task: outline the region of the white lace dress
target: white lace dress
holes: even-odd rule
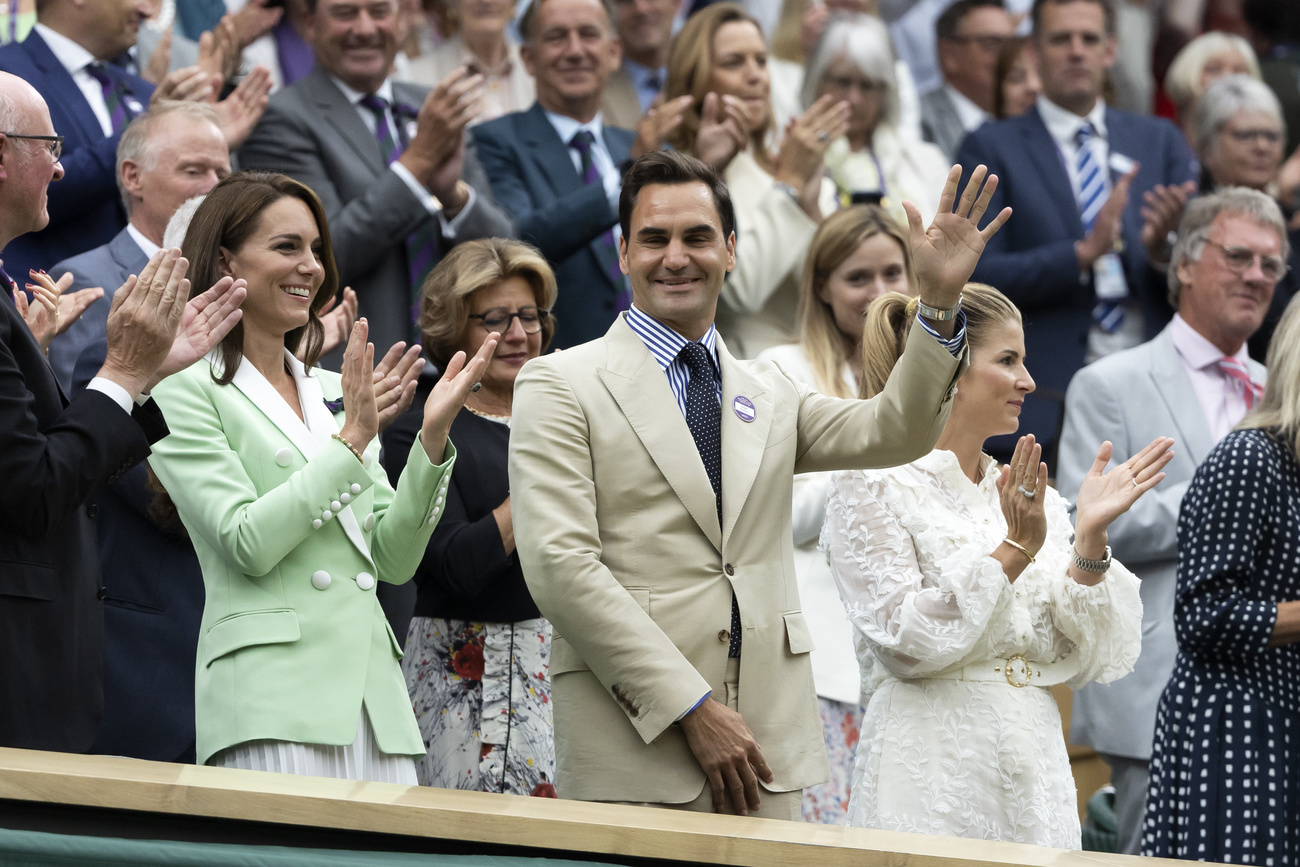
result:
[[[1140,650],[1141,606],[1137,579],[1116,561],[1098,586],[1082,586],[1067,576],[1072,534],[1066,501],[1053,490],[1045,491],[1049,533],[1037,559],[1013,584],[990,554],[1007,534],[996,487],[997,470],[990,459],[978,487],[964,476],[953,453],[938,450],[902,468],[835,473],[822,540],[854,628],[866,710],[855,764],[849,825],[1079,849],[1080,837],[1075,790],[1056,704],[1048,688],[945,679],[935,676],[970,664],[1022,654],[1028,661],[1069,665],[1069,687],[1117,679],[1131,670]]]

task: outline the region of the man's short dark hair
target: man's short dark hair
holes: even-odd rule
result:
[[[1076,2],[1089,2],[1101,6],[1104,14],[1104,28],[1107,35],[1113,37],[1116,33],[1116,15],[1114,6],[1111,0],[1034,0],[1031,13],[1033,32],[1036,39],[1041,37],[1042,19],[1042,8],[1047,4],[1060,5]]]
[[[953,39],[958,37],[962,22],[969,13],[977,8],[990,7],[1005,9],[1004,3],[1000,0],[958,0],[940,14],[935,23],[936,39]]]
[[[524,43],[532,43],[536,35],[537,19],[540,13],[538,11],[544,0],[531,0],[520,19],[519,24],[519,30],[521,38]],[[617,11],[612,0],[598,0],[604,8],[610,25],[611,35],[615,32],[617,25]]]
[[[651,184],[674,185],[701,183],[708,187],[721,223],[724,240],[733,234],[735,225],[734,209],[728,189],[715,171],[697,158],[675,150],[657,150],[644,155],[634,162],[623,178],[619,201],[619,220],[623,238],[631,240],[630,220],[641,189]]]

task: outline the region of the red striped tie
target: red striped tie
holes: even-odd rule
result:
[[[1226,356],[1218,361],[1219,369],[1228,377],[1238,382],[1242,389],[1245,403],[1248,410],[1253,409],[1256,403],[1263,395],[1263,387],[1252,380],[1245,365],[1235,358]]]

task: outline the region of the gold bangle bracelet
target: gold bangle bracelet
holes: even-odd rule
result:
[[[1022,545],[1014,541],[1008,537],[1003,540],[1006,544],[1010,544],[1016,549],[1023,553],[1028,559],[1030,564],[1035,563],[1035,557]]]
[[[364,467],[364,459],[362,453],[350,442],[339,434],[335,433],[330,436],[345,445],[353,454]]]

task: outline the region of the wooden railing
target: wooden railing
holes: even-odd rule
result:
[[[364,835],[352,838],[383,842],[370,848],[411,852],[504,853],[627,864],[684,862],[772,867],[779,865],[926,867],[974,867],[978,865],[1034,865],[1038,867],[1155,867],[1177,863],[992,842],[620,806],[303,777],[105,757],[0,749],[0,825],[80,835],[185,839],[196,835],[210,842],[278,842],[289,845],[321,845],[310,831]],[[201,834],[185,823],[206,823]],[[335,840],[333,848],[355,847]]]

